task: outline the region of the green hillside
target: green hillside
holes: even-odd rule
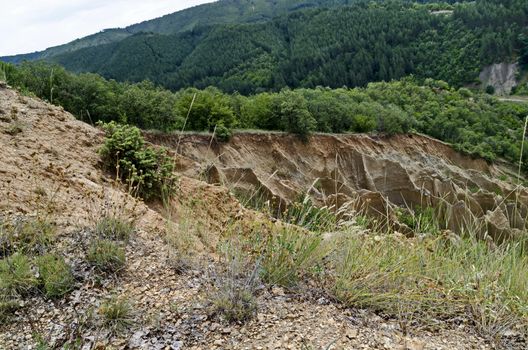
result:
[[[319,85],[332,87],[351,86],[362,86],[372,81],[387,81],[411,74],[424,78],[442,79],[457,87],[474,82],[483,66],[496,62],[516,60],[523,45],[522,35],[528,34],[528,3],[522,0],[503,1],[484,0],[476,3],[456,4],[452,15],[437,15],[431,12],[430,7],[406,2],[399,2],[359,4],[336,8],[322,8],[300,11],[265,22],[195,27],[192,31],[168,35],[139,33],[118,42],[79,50],[51,58],[56,62],[75,72],[95,72],[116,80],[137,82],[147,79],[174,90],[190,86],[201,88],[212,85],[227,91],[238,91],[244,94],[288,86],[312,88]]]
[[[266,0],[223,0],[215,2],[197,6],[123,28],[108,29],[100,32],[71,42],[66,44],[50,48],[41,52],[5,57],[0,59],[7,62],[18,63],[26,60],[47,59],[59,55],[76,51],[85,48],[98,46],[121,41],[126,38],[137,33],[148,32],[162,34],[174,34],[192,30],[198,27],[232,23],[251,23],[268,20],[277,16],[301,9],[322,6],[338,6],[365,0],[276,0],[272,1]]]

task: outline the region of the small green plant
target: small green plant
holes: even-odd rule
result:
[[[116,240],[128,241],[130,237],[134,232],[135,228],[132,222],[122,218],[113,215],[105,216],[98,221],[96,225],[95,232],[97,236],[105,239]]]
[[[122,297],[118,297],[114,296],[109,299],[104,301],[99,308],[99,313],[102,317],[103,326],[115,332],[123,331],[133,323],[133,313],[132,306],[128,299]]]
[[[234,244],[238,241],[232,240],[221,247],[224,253],[224,260],[225,270],[221,271],[216,278],[218,290],[211,295],[214,314],[218,315],[228,322],[236,322],[241,323],[249,320],[255,316],[257,312],[257,303],[255,293],[256,287],[258,280],[259,263],[254,263],[243,251],[240,244]]]
[[[11,136],[15,136],[23,132],[24,128],[23,129],[23,125],[20,121],[16,120],[10,125],[10,126],[5,129],[5,133]]]
[[[253,293],[247,289],[239,287],[221,291],[215,298],[214,303],[214,307],[215,313],[219,314],[228,322],[244,322],[251,319],[256,314],[257,308],[256,299]]]
[[[124,268],[126,261],[125,250],[115,242],[103,239],[96,239],[90,246],[87,253],[87,261],[100,270],[104,272],[115,273]]]
[[[37,255],[42,254],[53,244],[55,236],[55,227],[48,221],[41,219],[23,219],[12,223],[6,223],[0,224],[0,253],[7,255],[17,252],[25,254],[32,254]]]
[[[43,287],[45,295],[50,298],[57,298],[61,297],[69,292],[74,288],[75,280],[70,267],[64,260],[64,258],[56,255],[48,254],[43,256],[38,257],[36,262]]]
[[[0,325],[7,323],[16,310],[18,310],[20,307],[19,303],[11,299],[10,299],[0,296]]]
[[[17,253],[0,261],[0,296],[9,299],[21,295],[25,295],[32,291],[37,286],[38,282],[31,268],[31,264],[30,259],[25,255]]]
[[[495,87],[491,85],[487,85],[489,86],[486,86],[485,90],[486,94],[490,94],[491,95],[495,94]]]
[[[320,235],[303,232],[290,228],[284,228],[277,231],[273,232],[265,238],[256,249],[261,254],[260,259],[262,269],[261,274],[263,281],[270,284],[291,287],[296,285],[302,275],[307,273],[316,264],[321,261],[324,251],[321,245],[322,239]]]
[[[395,213],[397,217],[399,222],[404,224],[417,233],[427,233],[434,234],[439,232],[439,228],[438,223],[435,217],[435,213],[434,208],[430,207],[424,207],[416,205],[413,210],[401,208],[396,208]]]
[[[135,188],[140,196],[146,200],[157,198],[160,199],[166,192],[171,193],[175,187],[175,177],[173,173],[173,162],[167,154],[166,150],[162,148],[158,149],[153,148],[146,145],[140,130],[136,127],[125,125],[121,125],[114,122],[100,124],[105,132],[106,136],[105,142],[99,151],[106,167],[117,172],[117,174],[133,188]]]
[[[289,205],[285,212],[280,215],[280,219],[286,222],[303,227],[311,231],[318,232],[322,232],[330,230],[335,227],[337,221],[335,213],[326,207],[321,208],[314,205],[308,195],[307,195]]]

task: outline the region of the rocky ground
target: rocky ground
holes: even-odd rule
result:
[[[40,295],[28,295],[9,321],[0,326],[0,349],[36,349],[39,339],[50,348],[60,348],[69,343],[80,349],[383,349],[492,349],[493,345],[476,334],[469,325],[464,324],[425,328],[409,320],[388,319],[368,311],[342,308],[314,288],[292,291],[270,286],[257,286],[258,311],[255,318],[245,324],[229,324],[211,312],[210,299],[219,265],[216,247],[229,223],[238,222],[240,228],[281,224],[271,222],[263,215],[243,208],[225,187],[211,185],[180,173],[179,196],[171,206],[171,217],[160,204],[147,205],[131,197],[100,166],[97,151],[103,136],[98,129],[78,121],[61,109],[22,95],[4,86],[0,90],[0,210],[4,218],[44,216],[57,225],[57,248],[73,268],[76,283],[74,291],[63,299],[49,300]],[[86,246],[93,234],[93,228],[98,218],[113,207],[135,219],[137,228],[126,247],[127,266],[118,274],[101,274],[85,262]],[[189,233],[195,241],[191,262],[184,271],[175,267],[171,248],[165,239],[169,223],[178,234]],[[125,327],[118,329],[106,327],[99,306],[113,296],[127,299],[132,311]]]

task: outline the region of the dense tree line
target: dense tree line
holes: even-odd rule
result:
[[[112,79],[135,82],[147,79],[174,91],[191,86],[202,88],[213,85],[227,92],[237,91],[245,95],[269,90],[278,91],[283,88],[313,88],[320,85],[334,88],[364,86],[373,81],[388,81],[412,74],[422,78],[432,78],[446,81],[456,87],[475,82],[483,66],[498,62],[519,60],[527,65],[528,2],[524,0],[480,0],[475,2],[422,4],[409,1],[336,1],[327,2],[327,8],[321,5],[303,6],[287,15],[253,23],[218,24],[212,26],[198,25],[187,31],[173,34],[139,33],[119,42],[74,51],[51,59],[76,72],[95,72]],[[452,9],[452,14],[434,14],[437,9]]]
[[[58,66],[52,66],[42,63],[25,63],[17,67],[5,64],[0,64],[0,71],[5,72],[8,82],[22,90],[62,106],[80,119],[90,123],[115,121],[132,124],[144,129],[155,129],[167,132],[185,130],[216,132],[219,136],[228,137],[231,129],[257,129],[287,131],[306,137],[314,131],[335,133],[352,132],[377,132],[391,134],[397,133],[418,132],[449,142],[462,151],[491,160],[501,157],[513,162],[519,160],[524,118],[528,113],[528,105],[501,102],[488,95],[472,92],[466,88],[454,89],[442,81],[427,79],[420,83],[413,76],[391,82],[370,83],[364,88],[344,88],[284,89],[278,92],[267,92],[246,96],[237,93],[227,94],[214,87],[203,89],[189,88],[174,92],[160,88],[149,82],[134,84],[107,80],[95,74],[88,73],[76,75]]]

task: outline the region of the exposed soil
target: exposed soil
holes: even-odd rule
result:
[[[447,144],[422,135],[398,135],[390,137],[361,135],[315,135],[305,142],[292,135],[255,133],[236,134],[228,143],[212,142],[211,137],[204,135],[149,135],[150,141],[179,151],[185,157],[178,163],[183,174],[226,186],[237,192],[244,192],[248,196],[258,193],[283,208],[308,193],[317,204],[330,206],[334,205],[353,204],[350,208],[384,218],[392,218],[393,208],[436,207],[445,215],[446,228],[458,233],[469,225],[478,225],[483,236],[488,235],[498,241],[520,234],[526,224],[522,218],[527,213],[528,193],[525,188],[517,188],[510,183],[516,174],[511,169],[490,164],[481,159],[475,159],[457,152]]]
[[[180,169],[180,187],[170,219],[178,231],[184,229],[183,223],[202,229],[192,231],[199,243],[196,255],[200,262],[181,275],[169,263],[170,250],[163,238],[168,223],[160,203],[147,205],[133,198],[100,167],[97,150],[104,137],[99,130],[76,120],[61,109],[0,86],[0,210],[3,217],[43,215],[57,224],[59,248],[72,266],[77,280],[75,290],[64,299],[52,301],[36,295],[27,298],[9,323],[0,325],[0,349],[35,349],[34,333],[39,333],[53,349],[78,338],[82,349],[242,349],[489,349],[494,348],[464,324],[443,326],[436,331],[411,327],[409,335],[403,334],[397,320],[388,320],[367,311],[344,309],[321,297],[292,295],[281,289],[262,287],[258,293],[259,315],[246,325],[232,325],[221,323],[208,312],[206,294],[211,284],[210,269],[214,269],[216,244],[222,235],[228,220],[241,222],[243,227],[262,223],[272,225],[263,215],[243,208],[226,187],[209,184],[201,180],[203,174],[223,180],[228,186],[238,182],[240,187],[264,186],[276,197],[288,201],[317,178],[326,179],[323,187],[312,194],[321,201],[330,196],[336,178],[345,196],[384,194],[395,203],[418,202],[423,186],[433,193],[447,193],[447,188],[458,190],[469,184],[487,190],[474,200],[481,210],[492,210],[497,197],[490,194],[497,186],[506,191],[509,186],[495,179],[502,171],[484,162],[459,155],[446,145],[421,136],[402,136],[383,140],[365,136],[321,136],[306,145],[292,137],[275,135],[236,135],[230,144],[209,146],[209,139],[201,136],[187,136],[182,143],[183,156],[177,159]],[[117,207],[136,218],[138,228],[127,247],[127,266],[120,275],[100,277],[84,261],[85,247],[95,223],[108,209]],[[111,295],[126,296],[133,304],[134,320],[127,330],[114,335],[101,326],[97,307]],[[174,146],[175,138],[157,137],[156,142]]]

